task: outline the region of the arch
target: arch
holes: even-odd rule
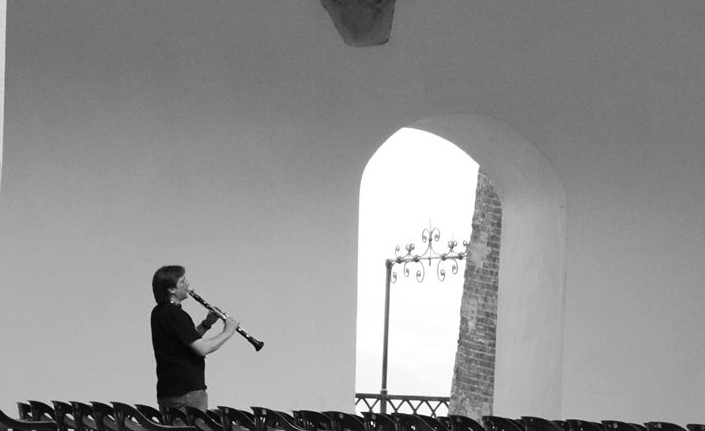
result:
[[[428,132],[402,127],[384,141],[368,161],[360,183],[358,255],[358,282],[356,388],[360,393],[374,393],[379,387],[382,373],[378,370],[383,360],[383,330],[385,295],[385,260],[405,253],[405,246],[411,242],[417,247],[416,252],[423,253],[427,246],[422,241],[423,230],[433,225],[440,237],[434,248],[436,254],[447,250],[447,241],[454,239],[462,246],[462,241],[470,238],[474,199],[468,199],[476,187],[477,163],[456,145]],[[401,265],[393,268],[393,273],[399,275],[398,282],[392,283],[390,301],[389,385],[390,393],[447,396],[452,380],[459,319],[458,311],[463,288],[462,270],[465,262],[457,262],[458,274],[453,274],[450,264],[428,267],[424,265],[409,265],[410,274],[405,275]],[[448,278],[441,282],[437,273],[438,267],[447,272]],[[423,326],[418,327],[420,310],[426,313]],[[420,269],[424,271],[423,281],[419,281],[415,274]],[[419,350],[434,352],[428,355],[419,355]],[[395,246],[402,247],[396,253]]]
[[[490,117],[472,114],[429,117],[406,126],[433,133],[453,143],[468,153],[490,176],[502,199],[503,216],[500,258],[494,412],[499,415],[518,416],[528,412],[549,417],[559,417],[561,408],[561,392],[566,239],[566,194],[554,169],[542,153],[528,140],[510,127]]]

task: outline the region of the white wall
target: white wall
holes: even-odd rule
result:
[[[6,0],[0,0],[0,182],[1,184],[2,172],[2,160],[3,138],[2,129],[3,131],[4,115],[4,90],[5,62],[5,39],[6,35],[5,31],[6,27],[6,14],[7,4]]]
[[[148,281],[158,264],[184,262],[202,296],[242,317],[243,325],[267,343],[258,355],[245,344],[232,342],[208,361],[208,377],[214,404],[353,409],[357,203],[361,171],[378,146],[394,131],[423,119],[477,113],[509,128],[544,156],[565,191],[567,204],[563,343],[551,336],[549,357],[560,357],[561,367],[547,360],[546,380],[530,391],[531,374],[517,383],[522,389],[498,405],[497,412],[600,419],[703,421],[703,319],[705,266],[699,264],[705,237],[700,215],[705,211],[705,144],[705,11],[700,2],[639,0],[576,2],[558,0],[473,2],[408,0],[397,5],[390,43],[379,48],[357,49],[344,46],[323,8],[316,1],[198,3],[168,0],[118,2],[12,0],[8,2],[2,195],[0,199],[0,285],[3,291],[1,388],[0,408],[12,409],[16,400],[29,398],[153,400],[153,368],[146,317],[152,304]],[[536,363],[535,351],[555,329],[547,323],[542,338],[527,337],[507,346],[519,354],[498,364]],[[500,365],[499,382],[521,369]],[[560,313],[559,296],[545,307]]]

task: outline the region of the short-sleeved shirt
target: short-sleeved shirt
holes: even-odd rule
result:
[[[179,305],[171,303],[163,303],[154,307],[151,314],[151,321],[152,341],[156,362],[157,384],[157,398],[180,396],[192,391],[205,389],[205,358],[197,354],[189,345],[201,337],[197,331],[192,319]]]

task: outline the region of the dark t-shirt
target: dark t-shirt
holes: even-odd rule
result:
[[[154,307],[151,314],[151,320],[152,342],[156,361],[157,383],[157,398],[180,396],[195,390],[205,389],[205,359],[188,346],[200,337],[190,316],[178,305],[170,303],[163,303]]]

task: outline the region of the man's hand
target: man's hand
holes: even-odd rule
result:
[[[219,319],[218,315],[214,312],[212,311],[208,313],[208,314],[204,320],[205,326],[210,327],[219,320]]]
[[[208,354],[218,350],[236,331],[239,326],[239,322],[230,317],[225,319],[223,330],[217,335],[210,338],[199,338],[189,345],[197,354],[204,357]]]
[[[225,320],[223,332],[225,332],[231,335],[234,334],[238,327],[239,327],[240,323],[239,321],[235,321],[233,318],[229,317]]]

